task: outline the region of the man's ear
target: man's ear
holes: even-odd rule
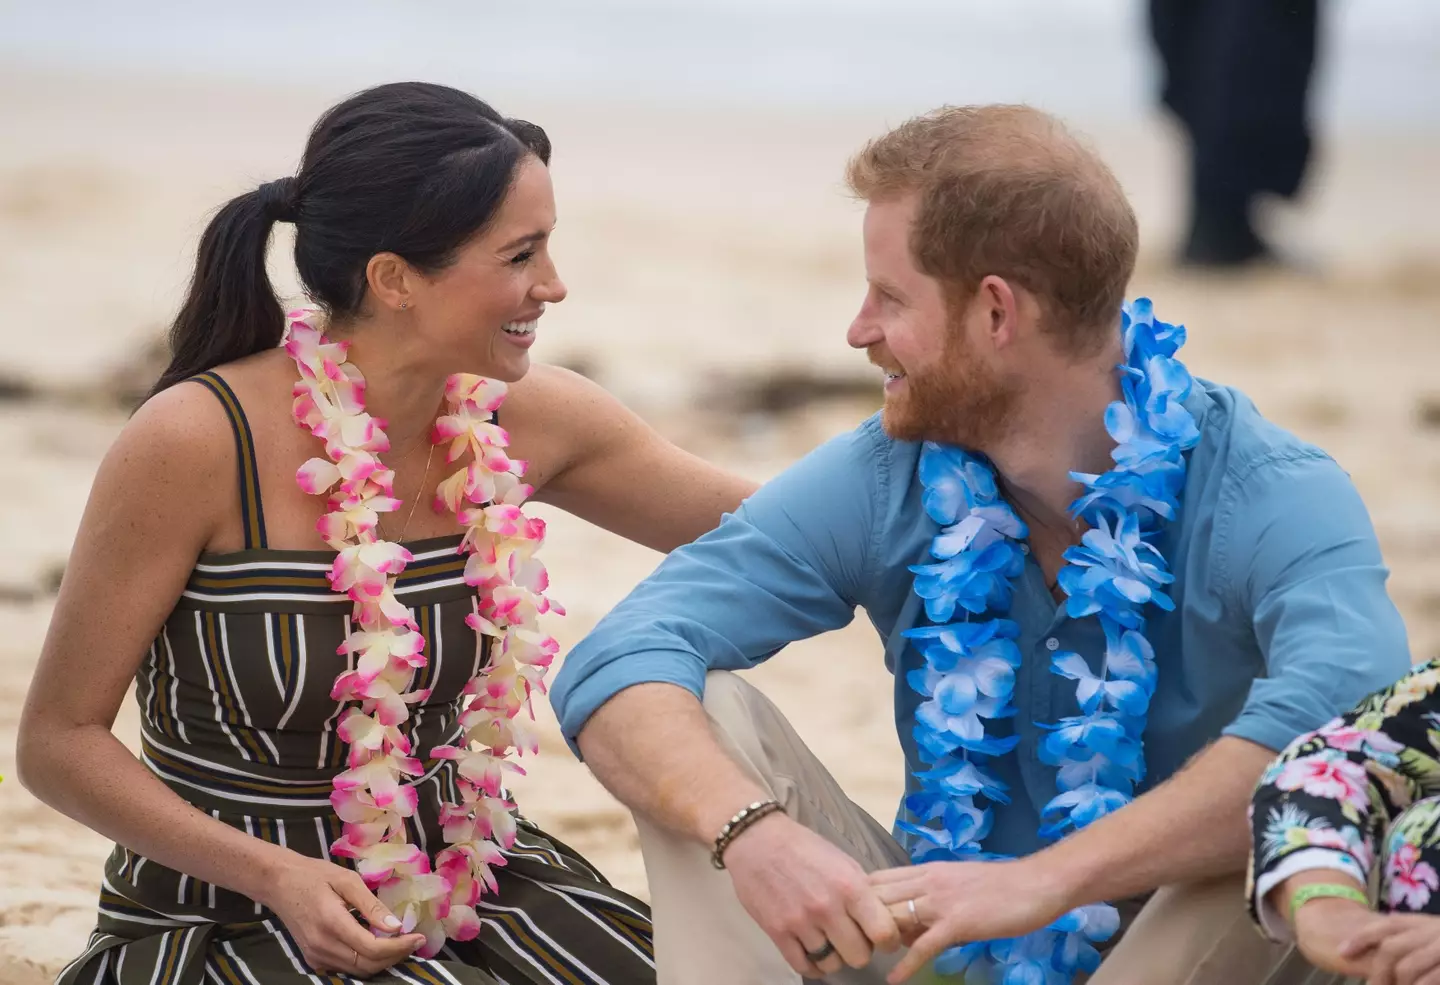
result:
[[[986,334],[995,349],[1001,349],[1013,343],[1018,338],[1020,302],[1015,290],[1005,279],[995,275],[988,275],[982,279],[974,296],[972,310],[984,319]]]

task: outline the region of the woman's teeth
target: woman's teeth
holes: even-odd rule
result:
[[[507,323],[502,326],[502,331],[515,336],[525,336],[532,335],[536,328],[537,322],[532,320],[527,322],[513,322]]]

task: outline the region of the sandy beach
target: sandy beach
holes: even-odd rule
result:
[[[56,75],[0,69],[0,131],[24,137],[0,143],[0,296],[5,299],[0,357],[0,460],[8,466],[8,508],[0,512],[0,668],[7,683],[0,704],[0,920],[0,985],[48,983],[90,932],[105,841],[35,801],[14,779],[14,734],[57,584],[97,462],[125,420],[124,394],[144,385],[148,354],[182,290],[204,214],[227,197],[293,169],[308,126],[337,91]],[[572,294],[543,321],[536,357],[576,368],[607,386],[682,446],[760,479],[772,475],[819,442],[856,424],[879,405],[879,378],[842,338],[862,289],[858,209],[841,191],[844,158],[893,118],[876,112],[842,116],[583,109],[518,100],[501,108],[546,125],[557,148],[554,170],[561,219],[554,251]],[[1440,133],[1433,129],[1348,130],[1328,141],[1302,211],[1273,216],[1284,242],[1295,244],[1310,272],[1261,272],[1237,278],[1180,276],[1165,256],[1179,222],[1179,149],[1167,125],[1151,117],[1086,129],[1125,183],[1140,213],[1145,247],[1132,294],[1150,294],[1162,315],[1190,326],[1189,363],[1196,374],[1242,387],[1269,417],[1329,450],[1353,476],[1373,514],[1417,658],[1436,655],[1440,633],[1440,385],[1434,373],[1440,351]],[[796,645],[754,674],[858,802],[887,823],[903,779],[878,640],[863,618],[845,630]],[[646,885],[630,818],[566,751],[547,709],[543,757],[516,786],[523,811],[593,858],[620,885],[643,896]],[[552,626],[567,648],[659,560],[657,555],[553,511],[546,560],[569,617]],[[272,253],[277,286],[294,290],[281,237]],[[133,747],[138,721],[128,701],[116,729]]]

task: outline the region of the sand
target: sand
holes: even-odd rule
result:
[[[78,950],[92,925],[104,840],[40,805],[13,780],[17,716],[49,616],[50,602],[98,459],[125,419],[113,396],[154,340],[183,286],[202,215],[225,197],[293,169],[307,126],[335,92],[23,74],[0,74],[0,131],[25,137],[0,144],[0,278],[5,344],[0,350],[0,458],[10,470],[0,532],[6,559],[0,574],[0,668],[8,685],[0,707],[0,913],[0,984],[40,985]],[[537,357],[583,368],[684,446],[759,479],[772,475],[816,443],[855,424],[878,404],[878,380],[842,338],[861,291],[857,208],[840,193],[843,158],[887,121],[878,115],[818,118],[710,113],[685,116],[524,104],[519,98],[503,108],[546,124],[558,148],[554,170],[561,218],[555,249],[572,298],[546,318]],[[1178,147],[1162,121],[1146,119],[1093,126],[1091,133],[1134,197],[1147,244],[1133,292],[1156,296],[1162,314],[1191,326],[1188,360],[1196,373],[1245,388],[1270,417],[1328,449],[1353,475],[1373,514],[1417,658],[1440,646],[1440,589],[1434,588],[1440,533],[1440,384],[1433,380],[1440,328],[1440,211],[1430,178],[1440,171],[1440,133],[1332,134],[1303,213],[1276,215],[1276,224],[1313,264],[1316,272],[1221,278],[1175,275],[1163,259],[1177,224]],[[845,630],[795,646],[754,674],[859,803],[888,821],[902,780],[879,643],[863,619]],[[644,875],[629,817],[568,753],[548,717],[542,760],[516,788],[525,812],[591,856],[621,886],[644,895]],[[656,564],[657,555],[550,510],[553,588],[571,614],[553,627],[567,647]],[[127,702],[116,730],[133,747],[137,718]],[[277,283],[294,285],[278,259]]]

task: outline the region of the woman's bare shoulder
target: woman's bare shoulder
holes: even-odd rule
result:
[[[533,364],[521,381],[511,384],[505,402],[498,412],[500,423],[511,436],[513,453],[531,463],[527,478],[539,490],[595,448],[619,441],[635,429],[638,420],[617,399],[597,383],[573,371],[549,364]]]
[[[543,363],[533,363],[523,378],[508,385],[507,404],[532,404],[562,398],[572,399],[597,392],[609,396],[602,387],[582,374],[561,366]]]
[[[194,491],[201,492],[208,481],[230,473],[234,466],[233,433],[227,413],[215,394],[199,383],[187,381],[172,386],[149,398],[136,412],[122,430],[107,457],[107,464],[121,469],[129,480],[154,486],[177,482],[188,483]]]
[[[572,370],[559,366],[536,363],[522,379],[510,385],[505,405],[500,412],[502,420],[517,421],[527,424],[544,424],[550,427],[578,426],[589,429],[599,426],[628,424],[633,416],[616,397],[596,382]]]

